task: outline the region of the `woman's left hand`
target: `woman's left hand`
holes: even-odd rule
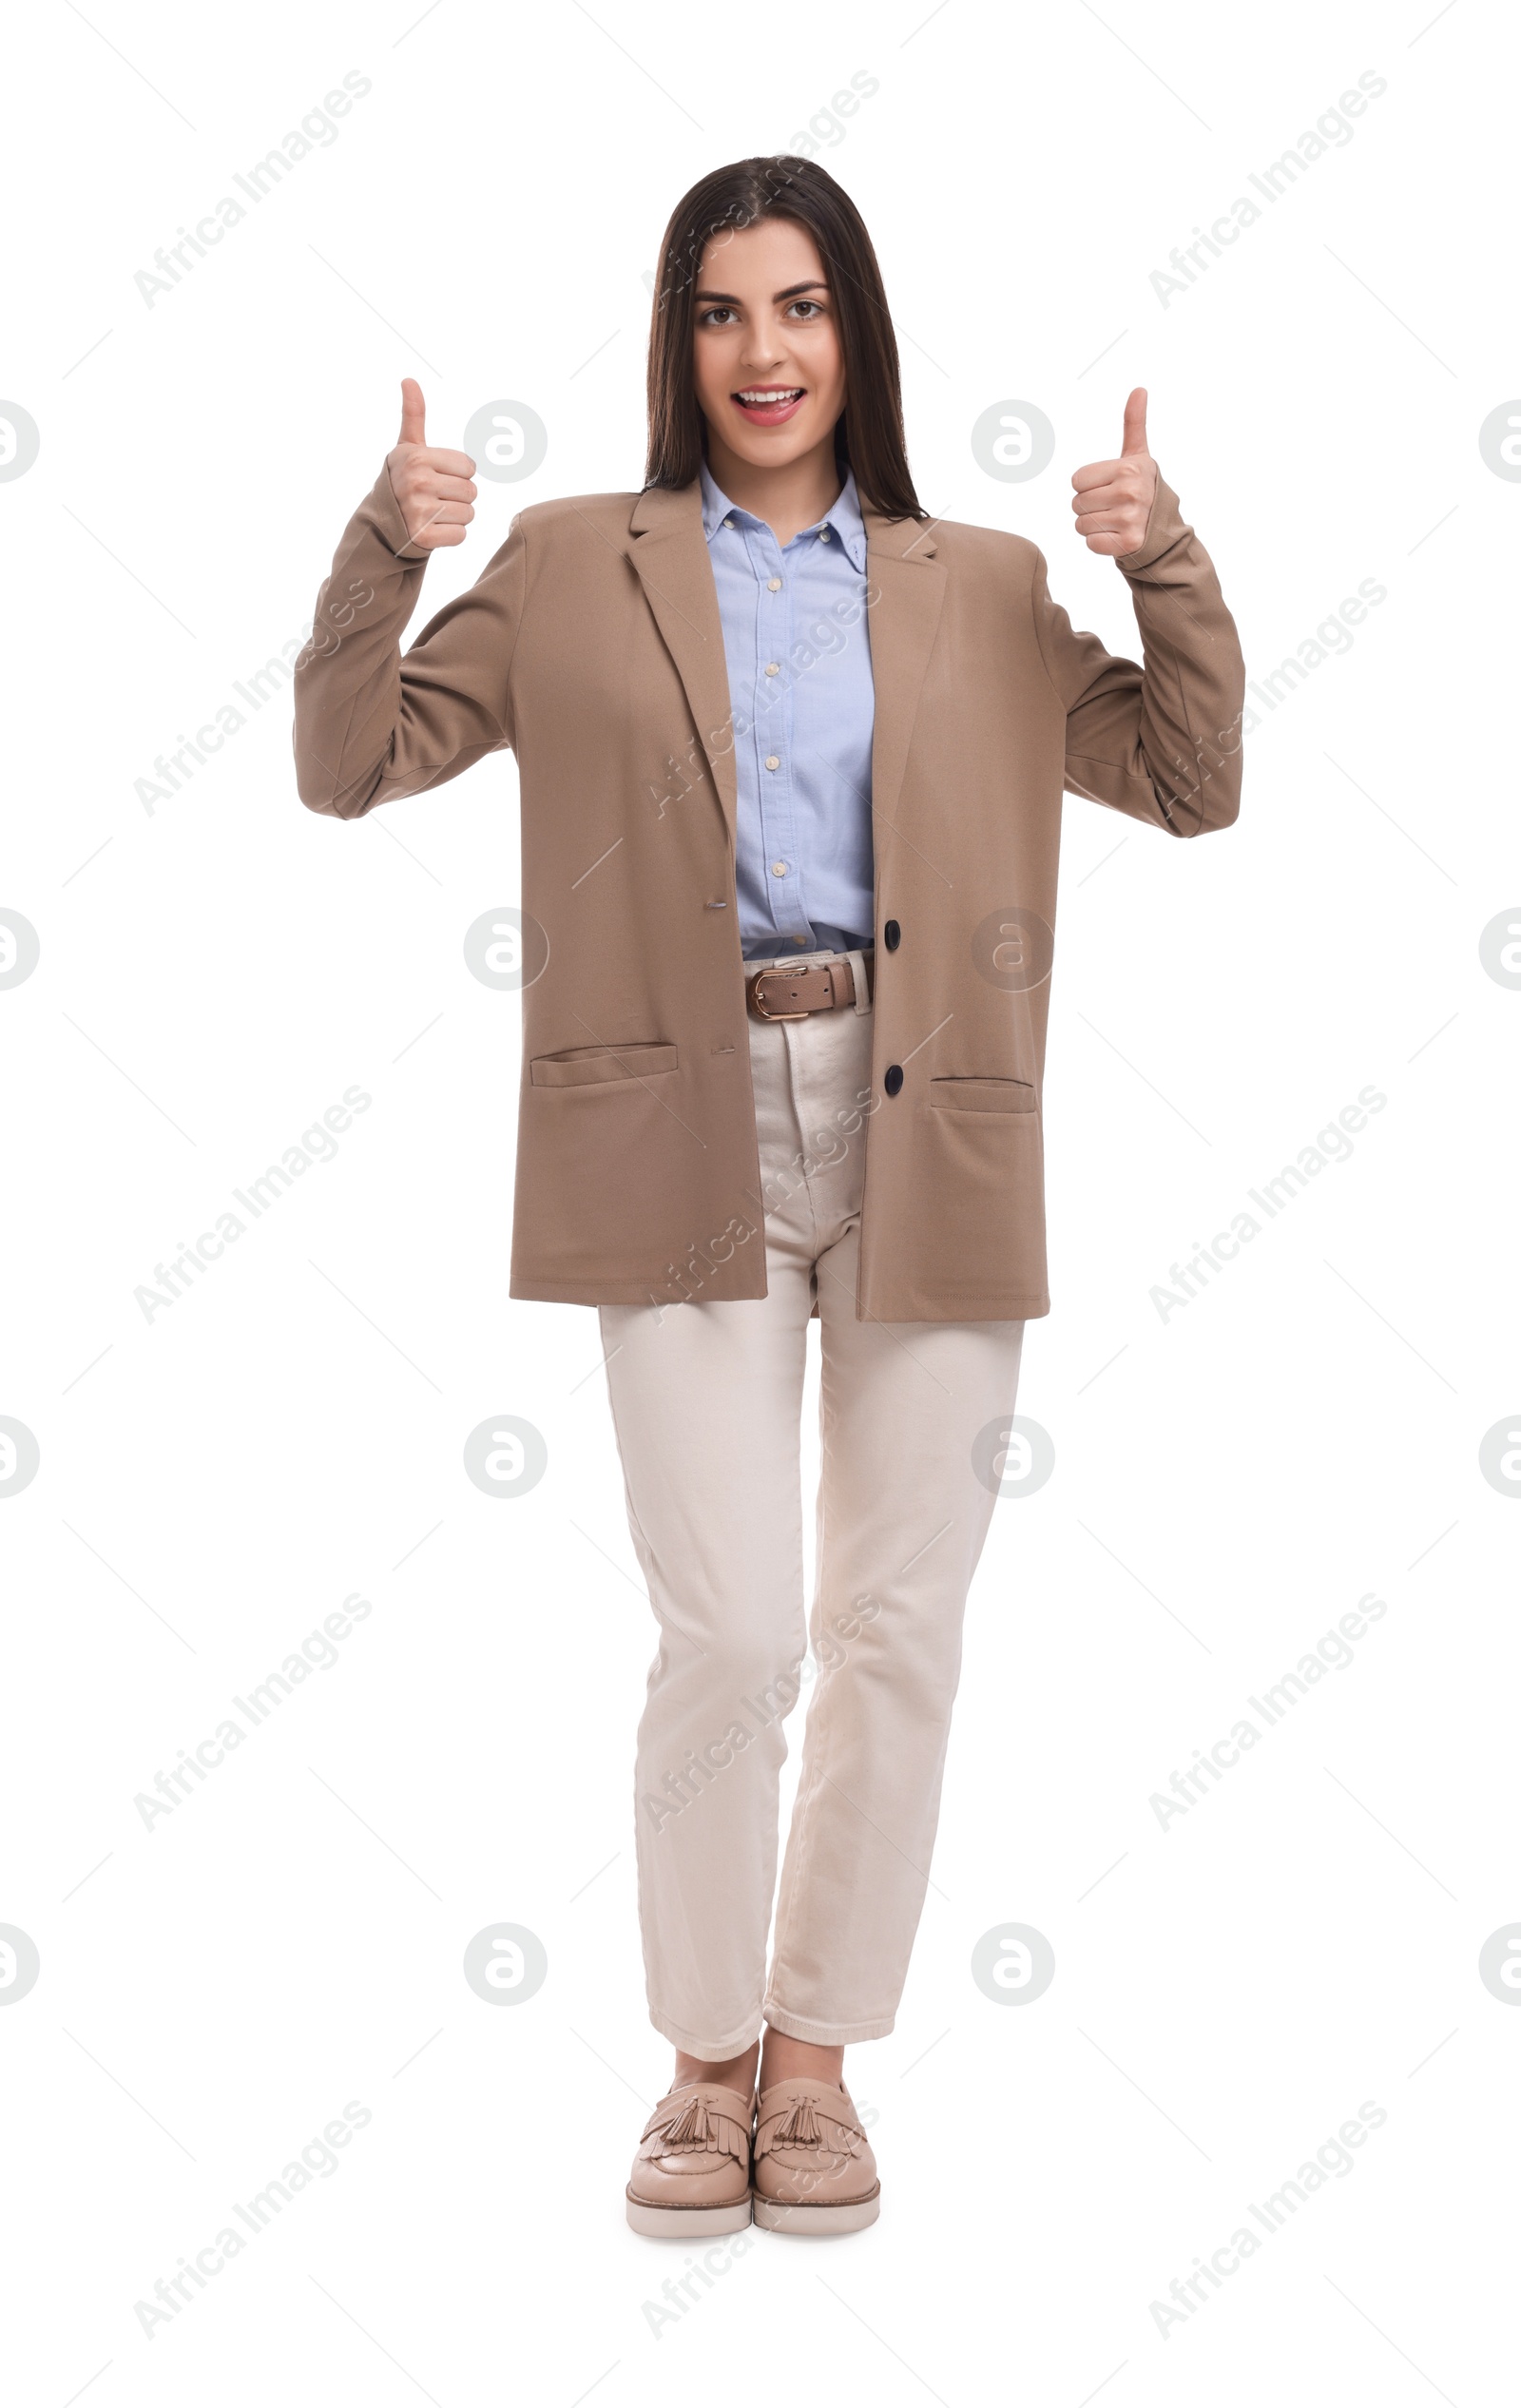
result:
[[[1095,553],[1117,557],[1138,549],[1143,542],[1158,480],[1158,468],[1147,452],[1146,419],[1147,394],[1140,387],[1131,393],[1126,406],[1121,457],[1082,467],[1072,477],[1077,530]]]

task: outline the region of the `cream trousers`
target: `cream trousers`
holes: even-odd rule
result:
[[[973,1465],[974,1441],[1015,1406],[1023,1322],[882,1324],[855,1319],[858,1221],[868,1133],[875,1109],[894,1107],[871,1089],[870,1013],[857,955],[858,1002],[792,1022],[748,1022],[763,1194],[766,1297],[705,1303],[695,1261],[684,1303],[599,1308],[631,1532],[661,1633],[637,1741],[636,1818],[641,1921],[651,2022],[679,2048],[710,2061],[740,2053],[766,2022],[802,2040],[837,2045],[891,2032],[926,1888],[960,1658],[964,1605],[995,1499]],[[814,1602],[804,1623],[800,1435],[807,1326],[817,1296],[821,1332],[821,1455]],[[776,1894],[780,1775],[809,1640],[817,1668],[779,1898]],[[768,1979],[766,1949],[775,1896],[777,1919]]]

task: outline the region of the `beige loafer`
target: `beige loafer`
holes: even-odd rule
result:
[[[754,2149],[753,2206],[754,2223],[772,2231],[819,2235],[856,2231],[875,2222],[879,2214],[879,2184],[875,2157],[847,2090],[815,2080],[795,2078],[776,2084],[760,2094]]]
[[[721,2085],[699,2082],[671,2091],[658,2104],[645,2126],[626,2194],[627,2222],[636,2232],[657,2238],[727,2234],[751,2224],[751,2133],[755,2101]]]

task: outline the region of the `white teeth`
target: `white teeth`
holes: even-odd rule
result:
[[[800,398],[803,391],[802,387],[786,389],[741,389],[737,397],[745,402],[767,404],[774,404]]]

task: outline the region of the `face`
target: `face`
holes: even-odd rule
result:
[[[807,230],[792,220],[776,217],[714,238],[704,251],[697,284],[694,344],[695,386],[702,414],[721,444],[755,467],[782,467],[829,442],[845,404],[845,375],[836,308],[818,248]]]

